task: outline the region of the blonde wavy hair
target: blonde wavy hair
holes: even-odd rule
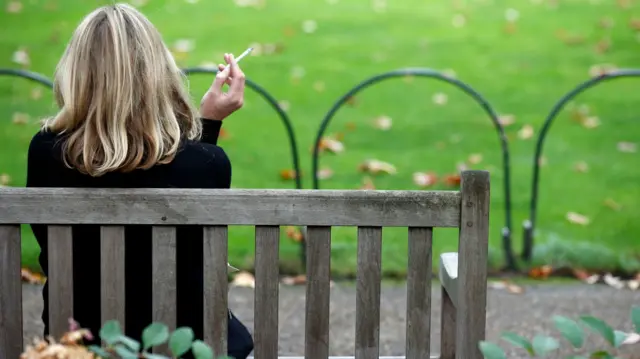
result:
[[[96,177],[115,171],[126,172],[171,162],[177,153],[181,140],[200,138],[202,126],[185,85],[185,79],[158,31],[147,18],[131,6],[124,4],[103,6],[86,16],[75,31],[56,69],[54,83],[55,98],[60,110],[55,116],[45,121],[43,129],[63,135],[63,158],[67,166]]]

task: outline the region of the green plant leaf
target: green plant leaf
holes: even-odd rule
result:
[[[589,358],[592,359],[613,359],[613,356],[606,351],[605,350],[601,350],[592,353]]]
[[[172,353],[174,358],[178,358],[182,355],[186,353],[191,348],[193,341],[194,337],[194,333],[192,329],[188,327],[182,327],[175,330],[172,334],[169,340],[169,347]]]
[[[140,343],[135,340],[123,335],[119,335],[121,336],[116,337],[114,343],[119,343],[125,346],[130,350],[137,353],[140,349]]]
[[[118,337],[122,336],[122,334],[119,322],[116,320],[110,320],[105,322],[101,329],[100,328],[99,336],[103,341],[110,345],[113,344]]]
[[[192,347],[192,352],[194,355],[195,359],[213,359],[214,357],[212,349],[205,343],[201,340],[197,340],[193,342]]]
[[[111,356],[106,350],[99,346],[95,345],[90,345],[88,348],[88,350],[94,353],[98,356],[104,359],[108,359],[112,357]]]
[[[143,330],[142,336],[143,350],[147,350],[152,347],[165,343],[169,337],[169,331],[167,326],[161,323],[153,322]]]
[[[571,343],[574,348],[580,348],[584,343],[584,333],[583,329],[579,326],[577,322],[568,318],[561,316],[554,316],[553,319],[556,327],[561,333],[565,339]]]
[[[163,355],[150,353],[146,352],[143,352],[143,357],[147,359],[171,359],[168,357]]]
[[[536,335],[532,341],[532,345],[534,349],[535,355],[545,356],[549,352],[555,350],[559,348],[559,342],[555,339],[551,337],[540,335]]]
[[[134,352],[123,346],[116,346],[114,349],[116,353],[122,359],[137,359],[138,357],[137,353]]]
[[[501,337],[504,340],[518,347],[524,348],[532,357],[535,353],[532,345],[529,340],[524,337],[512,332],[504,332]]]
[[[620,347],[620,346],[625,339],[627,338],[628,334],[624,332],[618,330],[614,330],[614,347],[616,348]]]
[[[614,346],[615,344],[615,336],[614,331],[607,323],[600,319],[596,318],[592,316],[581,316],[580,318],[584,324],[586,324],[589,328],[598,333],[611,345]]]
[[[501,347],[496,344],[490,342],[484,341],[479,341],[479,348],[483,355],[485,359],[506,359],[506,355]]]
[[[640,334],[640,306],[634,306],[636,307],[632,307],[631,314],[631,316],[632,322],[635,328],[636,332]]]

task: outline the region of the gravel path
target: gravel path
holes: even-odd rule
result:
[[[496,340],[506,330],[525,335],[540,333],[557,336],[550,319],[551,315],[557,314],[575,318],[580,315],[591,314],[604,319],[616,329],[631,331],[631,325],[629,317],[630,309],[633,305],[640,305],[640,291],[616,290],[607,286],[574,284],[570,285],[526,285],[524,294],[517,295],[498,290],[489,289],[487,320],[487,339]],[[385,284],[382,288],[380,355],[404,355],[406,284]],[[330,355],[353,355],[355,331],[355,287],[349,284],[336,284],[331,290]],[[280,355],[302,355],[304,351],[304,287],[280,286]],[[25,339],[35,337],[42,329],[40,315],[42,304],[39,286],[24,284],[23,289],[25,332]],[[253,328],[253,290],[248,288],[231,288],[229,297],[230,306],[236,315],[249,327]],[[439,319],[440,293],[438,287],[434,286],[432,304],[432,353],[439,353]],[[640,344],[623,349],[628,358],[640,358]],[[587,347],[594,348],[603,343],[593,335],[593,340],[587,341]],[[527,357],[518,351],[512,351],[510,357]],[[636,356],[628,356],[635,351]],[[562,354],[570,354],[565,350]]]

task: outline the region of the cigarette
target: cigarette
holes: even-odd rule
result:
[[[253,48],[251,47],[246,50],[239,56],[236,59],[236,63],[239,63],[241,59],[242,59],[248,55],[253,51]],[[222,71],[226,70],[229,66],[228,64]]]

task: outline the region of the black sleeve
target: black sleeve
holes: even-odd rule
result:
[[[203,128],[201,140],[202,142],[217,145],[217,142],[222,125],[222,121],[202,118],[201,120],[202,122]]]

